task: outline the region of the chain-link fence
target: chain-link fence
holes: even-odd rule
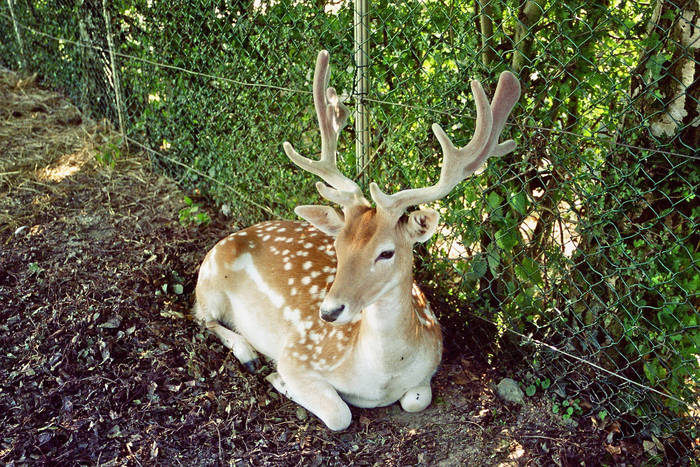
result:
[[[47,1],[7,0],[0,9],[0,59],[6,66],[39,72],[45,83],[65,92],[89,115],[110,120],[130,146],[147,150],[154,162],[189,187],[198,187],[220,202],[229,204],[243,224],[271,216],[288,217],[295,205],[318,199],[309,176],[293,167],[281,150],[281,141],[290,140],[301,153],[317,153],[319,142],[310,90],[315,55],[322,47],[331,51],[333,83],[350,105],[363,104],[368,117],[365,129],[347,127],[339,148],[345,173],[355,173],[364,187],[371,179],[390,189],[436,182],[441,153],[429,127],[439,121],[458,144],[470,139],[474,118],[468,78],[481,79],[490,95],[501,70],[515,71],[523,86],[523,95],[504,134],[517,140],[518,149],[463,184],[438,205],[445,226],[423,256],[418,279],[430,289],[442,319],[471,351],[490,359],[524,359],[530,372],[521,379],[529,389],[547,387],[562,404],[621,419],[624,435],[664,438],[667,458],[689,461],[698,432],[700,244],[697,195],[700,182],[700,7],[697,2],[524,1],[432,1],[371,2],[365,13],[347,1],[185,0]],[[360,44],[367,46],[367,62],[358,68]],[[357,137],[367,138],[364,151],[355,151]],[[356,35],[358,21],[369,27]]]

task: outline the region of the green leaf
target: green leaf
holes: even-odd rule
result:
[[[523,215],[527,215],[528,200],[526,194],[522,191],[510,198],[509,198],[508,202],[519,214]]]
[[[656,367],[653,362],[645,362],[643,368],[645,375],[646,376],[648,380],[652,385],[656,383],[657,378],[657,374]]]
[[[499,253],[493,244],[489,244],[488,248],[487,246],[486,256],[488,264],[490,270],[493,275],[498,275],[498,270],[500,263],[500,257]]]
[[[543,280],[540,269],[538,264],[528,257],[524,257],[521,261],[520,264],[516,264],[514,269],[519,279],[526,282],[530,282],[537,285],[542,286],[543,284]]]
[[[471,264],[472,267],[471,274],[473,278],[478,279],[484,276],[487,272],[488,264],[486,260],[482,257],[475,257]]]
[[[491,191],[487,197],[487,204],[489,208],[489,212],[495,210],[500,207],[503,201],[503,198],[496,193],[495,191]]]
[[[496,244],[502,249],[508,253],[514,246],[518,244],[519,240],[517,231],[513,228],[509,228],[505,230],[500,230],[496,232]]]

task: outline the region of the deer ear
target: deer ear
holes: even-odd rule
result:
[[[406,226],[406,231],[409,238],[413,243],[421,243],[426,241],[431,238],[437,228],[440,216],[438,212],[432,209],[428,208],[414,211],[409,214]]]
[[[321,231],[333,237],[337,236],[344,226],[344,216],[331,206],[309,205],[304,205],[295,207],[295,213],[300,217],[304,219]]]

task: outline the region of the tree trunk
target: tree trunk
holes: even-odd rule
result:
[[[520,75],[521,82],[527,80],[527,73],[523,73],[523,69],[528,67],[533,62],[532,51],[532,45],[535,35],[532,29],[542,16],[545,8],[546,0],[527,0],[521,6],[519,11],[514,40],[514,45],[515,49],[512,61],[512,71]]]
[[[481,2],[477,1],[476,4],[478,8],[479,23],[481,42],[481,53],[483,65],[487,68],[494,62],[495,56],[493,41],[493,27],[494,9],[492,3],[493,0],[482,0]]]
[[[665,143],[664,148],[684,153],[697,152],[700,144],[700,0],[688,0],[679,5],[668,0],[656,0],[655,8],[647,28],[647,34],[651,37],[658,37],[658,41],[652,41],[643,52],[638,65],[632,76],[630,93],[633,103],[644,121],[627,121],[627,127],[631,124],[641,124],[648,128],[652,138],[651,144]]]

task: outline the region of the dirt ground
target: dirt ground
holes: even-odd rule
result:
[[[503,403],[494,393],[494,385],[509,371],[482,364],[469,352],[450,348],[433,383],[434,403],[422,414],[404,414],[397,405],[371,410],[353,408],[353,423],[346,432],[330,433],[319,420],[272,390],[261,374],[249,375],[216,339],[200,329],[190,316],[197,267],[207,249],[237,226],[211,209],[212,222],[205,226],[182,226],[178,220],[184,194],[172,181],[151,171],[148,160],[139,154],[122,155],[111,168],[107,161],[114,135],[107,125],[89,121],[65,99],[36,85],[35,80],[0,72],[0,379],[0,463],[7,465],[396,465],[640,465],[645,454],[640,442],[618,440],[614,422],[602,424],[587,416],[568,423],[552,411],[551,402],[544,396],[527,397],[523,405]]]

